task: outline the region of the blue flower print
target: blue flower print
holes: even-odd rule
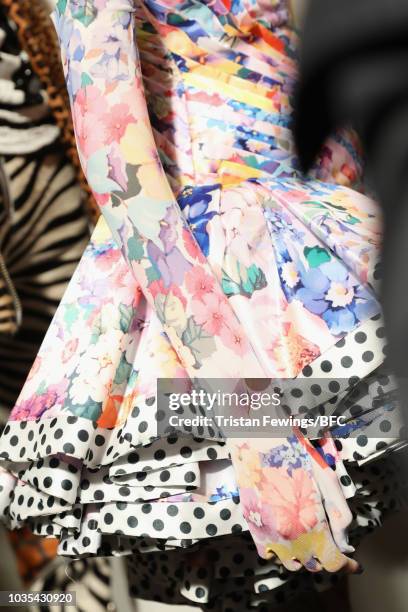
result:
[[[283,467],[287,469],[289,476],[292,476],[293,470],[302,468],[308,471],[310,470],[310,462],[307,454],[305,450],[298,441],[297,437],[293,435],[287,438],[288,444],[283,444],[276,447],[266,453],[261,453],[261,463],[262,465],[276,468]]]
[[[209,238],[207,230],[207,224],[217,213],[213,211],[208,212],[209,205],[212,199],[211,192],[219,187],[216,185],[192,188],[185,188],[178,199],[178,202],[186,217],[190,227],[204,255],[208,256],[209,248]]]

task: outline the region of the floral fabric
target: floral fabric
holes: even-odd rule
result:
[[[347,370],[350,357],[339,352],[347,337],[360,333],[369,339],[364,351],[353,349],[354,368],[364,377],[383,362],[382,343],[372,322],[381,311],[373,289],[381,233],[376,205],[351,188],[361,184],[361,164],[352,135],[343,133],[329,141],[310,179],[300,178],[290,137],[292,88],[296,77],[295,35],[286,25],[283,3],[272,4],[270,14],[262,4],[184,3],[120,0],[59,0],[54,18],[60,40],[80,159],[103,215],[65,295],[14,410],[4,440],[3,459],[17,461],[15,429],[22,423],[40,445],[27,444],[20,461],[34,461],[38,483],[48,478],[56,439],[62,444],[54,474],[60,483],[68,482],[64,503],[75,504],[76,480],[67,474],[94,469],[100,485],[92,498],[78,491],[81,517],[68,525],[77,534],[99,515],[98,533],[136,534],[141,517],[125,501],[121,507],[134,513],[120,515],[111,508],[120,493],[115,465],[124,460],[124,475],[128,484],[136,473],[130,468],[132,448],[154,444],[156,378],[301,377],[318,363],[329,362],[333,378]],[[325,454],[319,456],[298,431],[286,440],[229,440],[221,458],[226,460],[230,450],[240,501],[240,527],[249,528],[262,557],[276,556],[290,569],[338,569],[348,561],[342,552],[350,552],[345,531],[352,517]],[[191,514],[186,502],[204,504],[215,497],[211,487],[189,494],[183,470],[172,470],[165,498]],[[46,490],[40,511],[53,533],[69,521],[59,506],[45,510]],[[15,484],[22,492],[34,480],[24,465]],[[78,439],[73,443],[58,422],[74,427]],[[23,518],[11,502],[7,512],[17,525]],[[225,484],[227,500],[237,498],[233,483]],[[208,526],[195,532],[198,539],[217,532]],[[155,504],[156,523],[162,531],[161,502]],[[79,544],[66,541],[65,552],[77,554]],[[200,443],[190,453],[200,458]],[[198,481],[199,468],[187,478]]]

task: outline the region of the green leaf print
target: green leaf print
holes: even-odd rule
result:
[[[183,343],[190,349],[196,361],[195,367],[200,367],[202,364],[202,360],[210,356],[215,350],[216,346],[214,337],[209,334],[203,328],[195,322],[192,316],[188,319],[186,328],[183,333],[181,338]]]
[[[253,263],[247,270],[247,280],[244,284],[244,289],[247,294],[250,292],[253,293],[254,291],[263,289],[267,284],[265,275],[263,271]]]
[[[315,268],[331,260],[331,257],[327,250],[318,246],[313,247],[304,247],[304,253],[305,257],[309,264],[311,268]]]
[[[339,204],[333,204],[335,203],[325,201],[324,204],[325,207],[333,208],[338,211],[341,211],[346,212],[347,208]]]
[[[242,67],[238,70],[237,75],[237,76],[242,78],[245,79],[249,78],[251,76],[252,72],[252,71],[245,67]]]
[[[162,223],[166,216],[170,203],[166,201],[158,200],[138,195],[127,200],[128,217],[131,221],[135,229],[144,239],[151,240],[159,249],[164,250],[164,246],[161,239],[160,234],[162,230]],[[143,210],[143,215],[139,214],[141,209]]]
[[[125,354],[122,353],[120,361],[115,373],[115,376],[113,382],[116,384],[121,385],[126,382],[129,378],[132,368],[131,364],[128,363],[126,359]]]
[[[187,317],[184,311],[180,298],[170,291],[168,294],[158,294],[155,299],[155,304],[156,312],[160,321],[167,326],[174,329],[180,336],[186,328],[187,322]]]
[[[36,395],[39,396],[43,395],[46,391],[48,387],[46,380],[42,380],[38,387],[36,391]]]
[[[167,18],[167,22],[169,25],[173,25],[176,26],[183,23],[183,17],[174,13],[168,13]]]
[[[138,234],[135,233],[133,237],[129,238],[127,242],[128,250],[128,255],[130,260],[135,260],[140,261],[143,257],[144,251],[142,242]]]
[[[317,201],[313,200],[305,200],[304,199],[303,204],[308,205],[311,207],[319,209],[327,210],[327,207],[333,206],[333,207],[338,209],[341,210],[346,210],[345,208],[339,205],[332,205],[328,202]]]
[[[94,81],[93,80],[87,73],[82,73],[81,76],[81,87],[85,87],[93,84]]]
[[[120,314],[120,328],[122,332],[127,333],[130,327],[134,314],[134,308],[130,306],[124,304],[120,304],[119,308]]]
[[[72,324],[78,319],[79,314],[78,307],[74,304],[69,304],[64,306],[64,322],[66,323],[68,331],[71,331]]]
[[[93,329],[92,333],[90,337],[90,345],[95,346],[98,342],[101,335],[100,329]]]
[[[268,208],[272,209],[277,208],[277,206],[278,204],[276,199],[272,197],[268,197],[270,198],[265,199],[262,204],[264,208]]]
[[[81,405],[73,404],[69,405],[69,412],[79,417],[86,418],[94,421],[98,419],[101,414],[102,408],[102,402],[97,402],[88,398],[85,404],[79,404]]]
[[[361,220],[348,213],[346,207],[328,202],[321,202],[310,200],[306,200],[302,203],[308,205],[303,213],[305,220],[311,221],[314,218],[316,210],[324,211],[325,215],[326,216],[337,221],[342,220],[347,224],[352,225],[361,223]],[[337,213],[345,213],[341,215]]]
[[[247,268],[243,267],[238,261],[235,264],[235,270],[229,273],[224,268],[223,272],[222,283],[222,288],[226,296],[229,297],[233,295],[241,295],[245,297],[250,298],[256,290],[262,290],[267,284],[266,278],[264,272],[259,267],[254,264]]]
[[[247,166],[257,169],[263,165],[259,163],[255,155],[249,155],[245,160]]]
[[[97,14],[97,10],[94,6],[93,1],[89,0],[84,0],[83,6],[78,6],[72,10],[72,14],[73,18],[79,21],[86,27],[90,25],[94,20]]]
[[[161,323],[165,323],[165,298],[162,294],[158,294],[155,299],[154,301],[156,314]]]
[[[116,195],[113,191],[111,197],[112,203],[112,207],[115,208],[119,207],[123,202],[123,199],[118,195]]]
[[[125,171],[126,171],[126,189],[121,188],[121,189],[113,193],[115,197],[119,198],[121,202],[128,199],[132,198],[136,196],[140,193],[141,189],[141,185],[137,175],[140,165],[131,164],[127,163]]]
[[[137,371],[132,368],[132,369],[129,376],[128,383],[128,387],[131,388],[132,388],[135,383],[138,376],[138,371]]]
[[[157,268],[153,265],[151,266],[145,270],[147,279],[149,285],[153,282],[160,279],[160,274]]]
[[[56,8],[60,14],[63,14],[65,11],[66,10],[67,0],[58,0],[56,7]]]

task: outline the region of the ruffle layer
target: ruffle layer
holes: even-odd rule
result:
[[[236,612],[247,612],[252,609],[263,610],[269,612],[284,603],[288,604],[301,594],[303,599],[313,598],[309,591],[327,589],[339,580],[340,576],[322,572],[311,574],[305,571],[290,573],[277,562],[260,559],[248,532],[242,532],[226,536],[206,538],[196,542],[184,540],[184,547],[164,539],[128,538],[121,536],[103,536],[99,555],[124,554],[121,548],[133,551],[122,558],[127,568],[131,596],[173,604],[190,604],[205,610],[215,610],[219,612],[230,612],[231,608]],[[397,510],[407,503],[407,484],[400,458],[384,457],[372,465],[350,466],[350,473],[356,486],[355,495],[351,503],[354,519],[351,532],[353,544],[381,523],[388,513]],[[94,584],[100,573],[110,575],[104,568],[108,563],[107,558],[88,559],[89,566],[81,567],[81,560],[67,566],[61,565],[61,578],[65,579],[65,571],[74,578],[88,568],[90,584]]]
[[[108,430],[96,427],[89,419],[68,415],[32,421],[10,421],[2,437],[1,456],[8,470],[0,472],[2,511],[13,529],[27,522],[37,534],[60,538],[59,554],[74,556],[98,555],[105,545],[115,554],[128,554],[138,550],[150,550],[152,541],[159,540],[172,549],[182,548],[207,539],[246,532],[247,526],[242,514],[234,475],[225,445],[220,441],[180,436],[156,439],[144,445],[139,439],[144,410],[133,410],[124,426]],[[335,410],[344,416],[346,424],[336,441],[341,461],[337,462],[338,477],[351,506],[359,495],[371,496],[370,488],[360,489],[352,476],[374,457],[386,454],[403,444],[399,440],[400,416],[395,401],[386,402],[395,389],[395,382],[381,367],[364,379],[355,378],[351,387],[336,400]],[[332,413],[334,402],[316,407],[319,414]],[[391,437],[368,437],[383,429]],[[353,338],[347,338],[342,349],[346,348]]]

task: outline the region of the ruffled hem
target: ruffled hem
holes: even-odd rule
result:
[[[242,514],[234,475],[226,446],[222,441],[184,436],[157,437],[157,415],[154,409],[155,397],[138,401],[122,426],[109,429],[98,427],[94,421],[67,413],[29,421],[9,421],[1,438],[0,457],[6,470],[0,471],[0,511],[12,529],[28,523],[37,534],[60,538],[59,554],[70,556],[100,555],[104,551],[114,554],[127,554],[154,549],[154,541],[170,551],[188,547],[218,536],[228,537],[247,531],[247,525]],[[354,466],[376,459],[376,466],[385,454],[404,445],[398,438],[401,426],[401,419],[394,396],[395,382],[380,365],[373,373],[372,367],[383,360],[377,337],[382,321],[375,317],[347,336],[302,371],[302,378],[321,376],[325,401],[314,408],[316,414],[342,414],[347,423],[337,433],[336,443],[341,461],[337,461],[338,478],[352,507],[359,488],[351,475]],[[377,338],[373,358],[368,362],[354,350],[353,377],[345,378],[349,363],[344,360],[363,333],[366,338]],[[330,374],[341,377],[343,388],[330,393]],[[301,413],[301,400],[294,395],[290,410]],[[326,372],[322,364],[330,362],[330,373]]]
[[[246,612],[251,609],[271,610],[283,603],[288,603],[313,590],[320,591],[327,589],[339,580],[339,576],[324,572],[313,574],[303,570],[292,574],[274,560],[261,559],[257,554],[249,533],[242,532],[226,536],[206,538],[198,541],[188,540],[170,542],[164,539],[128,538],[119,534],[112,536],[103,535],[98,550],[98,556],[115,554],[125,555],[123,562],[127,565],[130,592],[131,596],[173,604],[190,604],[205,610],[216,610],[224,612],[232,608],[238,612]],[[356,486],[355,494],[351,502],[354,518],[351,530],[351,538],[354,543],[381,523],[387,514],[407,504],[407,482],[401,470],[401,463],[390,457],[384,457],[372,466],[350,466],[350,473]],[[99,557],[98,564],[108,563]]]
[[[123,427],[109,430],[99,428],[90,420],[70,415],[32,421],[10,421],[2,438],[2,459],[8,469],[0,471],[1,503],[0,511],[12,529],[28,523],[36,534],[60,538],[59,554],[76,557],[101,554],[104,550],[112,554],[132,554],[136,551],[152,551],[156,541],[166,550],[178,550],[216,537],[240,534],[248,529],[242,514],[233,472],[224,442],[199,438],[177,437],[160,438],[136,447],[127,433],[138,430],[142,413],[138,410],[132,413]],[[359,491],[352,475],[360,464],[359,471],[365,469],[364,464],[375,459],[374,467],[383,461],[383,456],[403,446],[403,442],[392,438],[386,439],[370,438],[364,441],[361,436],[335,440],[342,460],[337,465],[339,480],[352,507]],[[356,423],[367,433],[384,414],[383,405],[373,411],[371,404],[373,385],[377,392],[382,383],[384,387],[394,383],[378,371],[360,382],[370,403],[364,413],[361,409],[357,418],[351,409],[348,415],[349,423]],[[26,446],[21,447],[20,438],[23,433]],[[374,492],[368,488],[364,494],[369,497]],[[395,430],[395,424],[389,429],[392,435]],[[357,384],[353,391],[354,399],[358,388]]]

